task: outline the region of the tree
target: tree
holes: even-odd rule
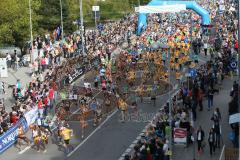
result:
[[[37,10],[37,14],[41,16],[38,21],[38,27],[44,30],[48,31],[52,31],[58,27],[56,26],[60,26],[61,24],[61,15],[60,0],[39,0],[41,1],[41,5],[38,11]],[[62,4],[63,18],[64,20],[68,17],[68,13],[69,9],[68,3],[65,2],[68,0],[62,0]]]
[[[0,11],[1,9],[0,16],[0,45],[3,46],[8,45],[6,46],[13,45],[22,48],[25,42],[29,40],[30,40],[30,36],[29,17],[29,5],[28,0],[1,0]],[[38,17],[35,13],[35,12],[39,7],[40,5],[39,0],[32,0],[32,11],[32,20],[34,21],[39,18]]]

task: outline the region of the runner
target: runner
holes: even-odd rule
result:
[[[26,136],[24,133],[24,130],[22,125],[20,125],[17,130],[18,134],[17,139],[15,146],[17,148],[20,150],[21,150],[21,146],[22,142],[21,143],[22,140],[28,144],[26,145],[30,145],[30,141]]]
[[[119,108],[121,112],[121,122],[124,122],[126,120],[127,112],[127,104],[123,99],[119,98],[118,103]]]
[[[62,131],[61,132],[62,138],[63,136],[64,144],[63,145],[65,149],[65,153],[67,154],[68,153],[72,150],[73,150],[73,147],[70,143],[70,141],[73,135],[73,130],[70,129],[66,127],[63,127]]]

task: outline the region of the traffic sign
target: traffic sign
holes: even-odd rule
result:
[[[195,69],[191,69],[189,73],[190,77],[196,77],[197,75],[197,71]]]
[[[232,69],[236,69],[237,67],[237,65],[236,61],[233,61],[233,63],[232,61],[230,65]]]
[[[95,12],[100,10],[100,7],[98,6],[92,6],[92,11],[96,11]]]

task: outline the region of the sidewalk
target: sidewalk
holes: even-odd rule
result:
[[[15,101],[12,96],[12,88],[8,88],[8,85],[15,85],[17,81],[17,79],[20,79],[22,86],[26,86],[27,83],[28,85],[31,80],[30,72],[30,68],[26,67],[21,67],[23,68],[19,68],[17,71],[11,70],[13,69],[8,69],[8,77],[6,78],[1,78],[0,81],[2,81],[7,84],[5,84],[5,88],[6,92],[5,95],[3,95],[5,103],[6,111],[9,112],[11,111],[11,108]]]
[[[228,123],[228,104],[230,100],[230,98],[229,94],[233,83],[233,79],[226,77],[223,82],[222,87],[222,88],[219,93],[219,94],[214,96],[214,108],[219,107],[222,115],[222,120],[221,124],[222,128],[222,134],[223,144],[221,144],[221,148],[220,149],[216,148],[216,152],[211,157],[210,154],[209,147],[207,139],[208,139],[208,133],[210,128],[212,127],[213,123],[210,119],[211,119],[214,109],[211,109],[209,112],[207,109],[207,100],[205,99],[203,103],[204,109],[200,112],[197,108],[197,120],[195,123],[195,132],[199,126],[200,124],[205,133],[205,138],[204,140],[206,143],[203,154],[199,156],[197,153],[197,141],[195,144],[195,159],[198,160],[218,160],[221,154],[223,145],[227,147],[231,147],[232,145],[229,139],[228,140],[228,135],[231,130],[231,129]],[[190,144],[187,148],[184,146],[176,146],[175,144],[173,154],[174,152],[173,159],[184,160],[193,160],[194,158],[194,146]]]

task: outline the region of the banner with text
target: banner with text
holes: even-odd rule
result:
[[[186,145],[187,143],[187,129],[183,128],[174,128],[174,143],[177,144],[181,144]]]
[[[0,154],[1,154],[10,147],[14,144],[17,139],[18,133],[18,128],[19,126],[23,126],[24,131],[25,133],[28,129],[28,125],[26,120],[24,117],[22,118],[18,121],[16,125],[15,125],[2,135],[0,137]]]
[[[35,123],[36,120],[38,116],[38,108],[36,107],[26,113],[24,116],[26,119],[28,126],[34,123]]]

